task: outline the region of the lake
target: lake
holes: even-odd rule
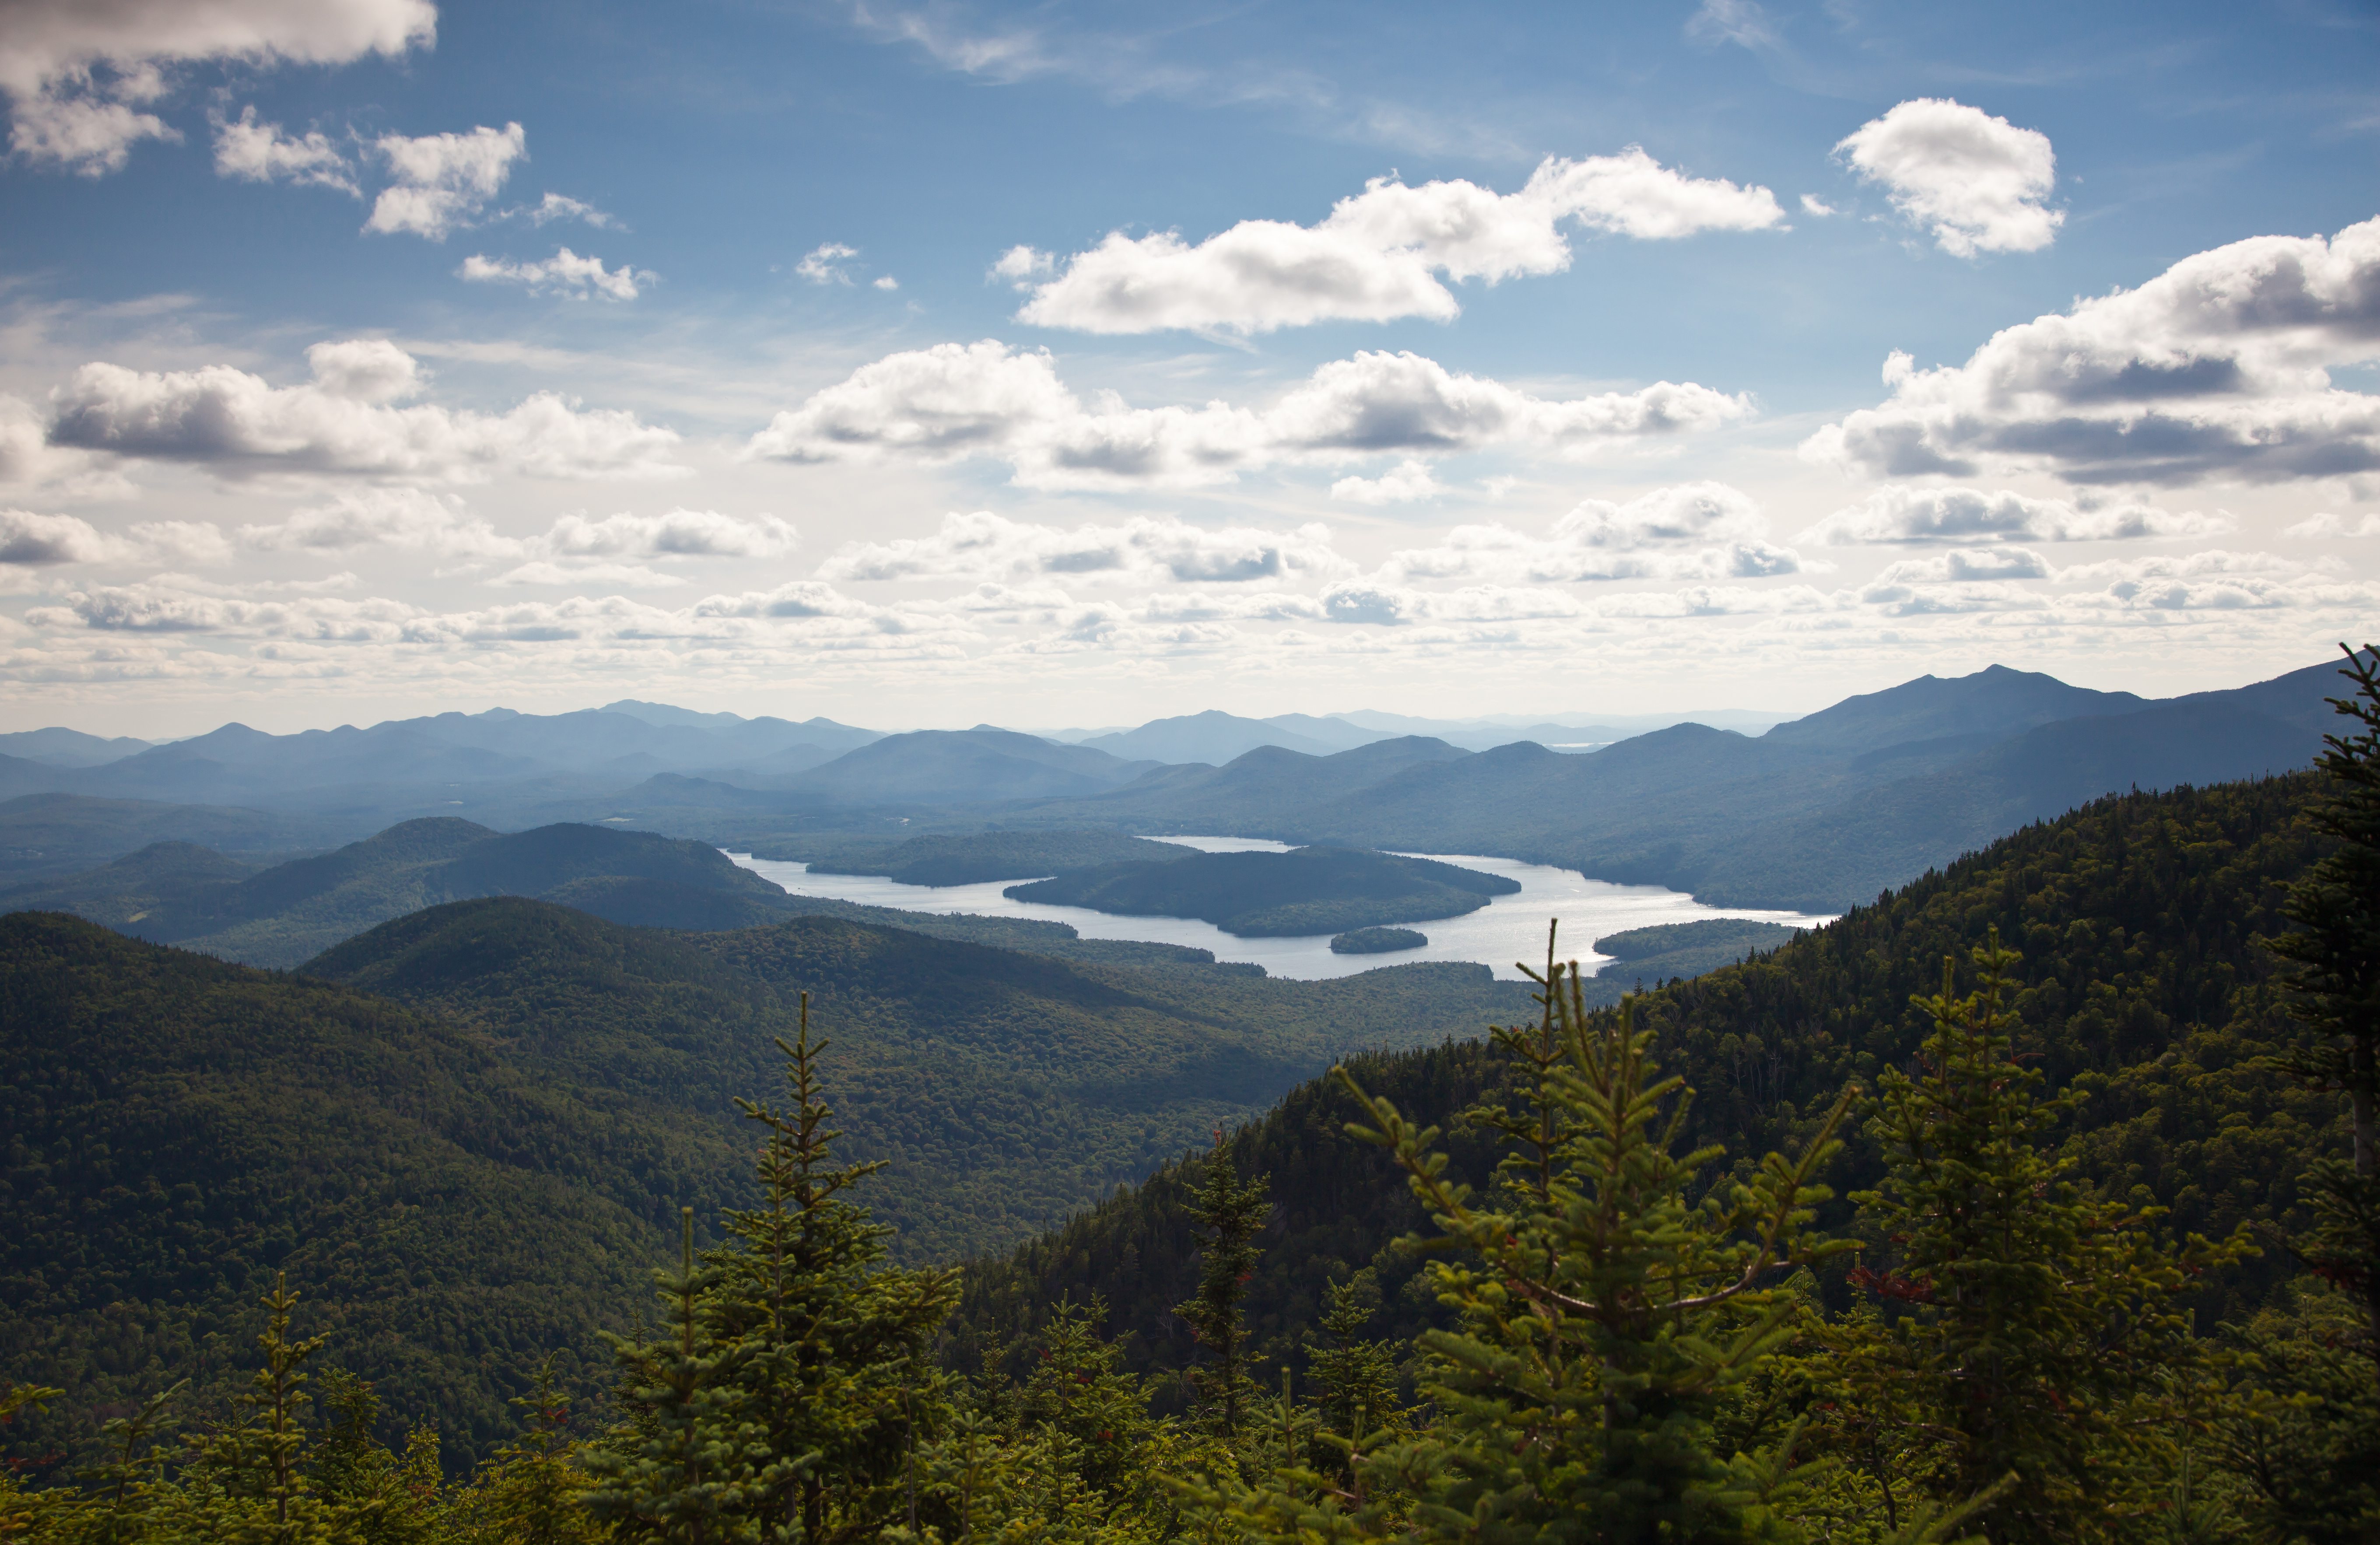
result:
[[[1079,907],[1017,902],[1001,894],[1014,880],[941,887],[908,885],[876,876],[811,875],[806,864],[729,853],[730,859],[797,895],[823,897],[912,911],[1028,918],[1070,923],[1086,938],[1152,941],[1206,948],[1220,960],[1257,963],[1274,976],[1301,979],[1328,979],[1412,961],[1468,961],[1488,964],[1499,978],[1520,979],[1519,960],[1543,966],[1548,918],[1560,918],[1563,958],[1578,958],[1590,974],[1609,960],[1588,948],[1595,939],[1641,927],[1713,918],[1748,918],[1810,927],[1832,920],[1829,916],[1702,906],[1689,894],[1654,886],[1624,885],[1586,879],[1576,871],[1495,858],[1453,854],[1415,854],[1513,879],[1523,889],[1463,917],[1405,924],[1427,935],[1427,946],[1386,955],[1337,955],[1329,951],[1329,935],[1242,940],[1199,919],[1114,916]],[[1286,844],[1226,836],[1159,838],[1206,852],[1288,851]]]

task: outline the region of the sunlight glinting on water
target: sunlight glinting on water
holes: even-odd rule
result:
[[[794,894],[934,914],[964,913],[1071,923],[1085,938],[1150,941],[1208,948],[1220,960],[1260,964],[1273,976],[1302,979],[1339,977],[1412,961],[1467,961],[1486,964],[1500,978],[1518,980],[1520,961],[1543,962],[1548,918],[1560,918],[1562,957],[1579,959],[1591,973],[1609,960],[1589,948],[1600,937],[1647,926],[1716,918],[1745,918],[1815,927],[1831,918],[1785,911],[1705,906],[1688,894],[1656,886],[1624,885],[1584,878],[1576,871],[1477,855],[1415,854],[1513,879],[1523,889],[1463,917],[1406,923],[1428,938],[1427,946],[1392,955],[1339,955],[1329,950],[1330,935],[1242,939],[1200,919],[1113,916],[1079,907],[1018,902],[1002,894],[1014,879],[936,888],[906,884],[880,876],[811,875],[806,863],[762,859],[730,852],[732,860]],[[1288,851],[1287,845],[1264,840],[1225,837],[1160,837],[1206,852]]]

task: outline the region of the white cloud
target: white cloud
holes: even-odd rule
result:
[[[565,559],[601,559],[695,557],[763,558],[783,555],[796,545],[796,531],[791,523],[766,513],[746,519],[710,510],[674,508],[663,514],[646,516],[623,511],[596,520],[578,514],[563,515],[533,547],[542,556]]]
[[[500,131],[481,125],[467,134],[444,133],[417,137],[385,135],[374,141],[374,150],[387,162],[395,181],[379,194],[363,229],[369,233],[417,235],[440,241],[454,228],[477,216],[503,188],[514,162],[526,155],[525,130],[515,121]]]
[[[2284,529],[2284,536],[2311,539],[2347,539],[2380,536],[2380,514],[2366,514],[2351,526],[2336,514],[2319,513]]]
[[[476,481],[504,472],[555,478],[658,477],[681,473],[671,458],[679,436],[623,411],[585,409],[552,393],[539,393],[502,415],[395,403],[419,391],[420,376],[412,358],[384,340],[354,340],[316,345],[307,352],[314,380],[285,388],[228,366],[154,373],[98,361],[82,367],[52,397],[48,439],[54,444],[138,458],[208,466],[231,478],[264,472],[344,473],[417,481]]]
[[[897,279],[888,274],[878,277],[872,281],[872,287],[885,291],[895,291],[900,287]]]
[[[2228,515],[2168,511],[2132,502],[2085,509],[2070,503],[2004,491],[1991,493],[1967,488],[1921,488],[1896,484],[1881,487],[1858,505],[1840,509],[1797,535],[1796,540],[1831,544],[1921,544],[2008,541],[2084,541],[2167,539],[2222,534],[2235,528]]]
[[[2265,553],[2243,553],[2216,549],[2185,554],[2115,560],[2073,566],[2057,573],[2060,584],[2140,583],[2148,581],[2178,579],[2193,580],[2249,575],[2300,575],[2323,566]]]
[[[1032,282],[1055,273],[1056,260],[1053,254],[1038,250],[1027,246],[1018,245],[1008,249],[993,265],[988,276],[1010,282],[1019,289],[1030,288]]]
[[[214,164],[218,176],[259,182],[283,182],[329,187],[360,198],[353,169],[342,149],[318,129],[300,137],[288,134],[277,124],[259,122],[254,105],[244,107],[238,120],[219,121],[215,126]]]
[[[650,284],[658,276],[649,271],[638,271],[625,263],[616,270],[607,270],[598,256],[580,257],[566,247],[560,247],[552,259],[523,262],[475,254],[466,259],[456,273],[467,281],[516,283],[535,293],[557,293],[577,298],[600,296],[618,301],[638,298],[639,283]]]
[[[1409,457],[1376,480],[1349,475],[1331,483],[1330,497],[1372,506],[1432,499],[1444,491],[1432,476],[1432,470],[1428,463]]]
[[[237,535],[244,544],[268,551],[347,552],[370,546],[425,552],[443,560],[488,560],[519,555],[521,544],[498,534],[488,521],[470,513],[459,498],[419,489],[367,488],[340,491],[323,505],[300,509],[283,522],[242,525]]]
[[[130,543],[102,532],[78,517],[38,513],[18,509],[0,509],[0,566],[41,566],[101,562],[130,556]]]
[[[40,567],[73,564],[153,562],[219,563],[229,560],[230,547],[218,528],[210,523],[181,521],[135,523],[125,535],[104,532],[78,517],[0,508],[0,566]]]
[[[166,95],[170,67],[197,61],[343,64],[374,52],[392,57],[434,43],[436,12],[430,0],[12,0],[0,29],[0,86],[12,108],[11,150],[30,163],[96,176],[123,167],[132,146],[143,139],[179,139],[179,134],[152,113],[135,110]]]
[[[2348,476],[2380,468],[2380,397],[2333,388],[2327,368],[2380,359],[2380,218],[2345,228],[2333,237],[2254,237],[2186,258],[2139,288],[2092,298],[1998,333],[1961,365],[1918,371],[1904,354],[1887,362],[1890,398],[1812,435],[1802,454],[1864,476],[1973,475],[1982,468],[2050,472],[2070,482],[2184,485],[2216,478],[2254,482]]]
[[[1714,427],[1751,412],[1750,403],[1695,384],[1662,383],[1636,391],[1548,402],[1492,380],[1456,374],[1418,355],[1367,352],[1325,365],[1263,411],[1223,404],[1134,410],[1111,400],[1089,408],[1059,380],[1052,357],[985,341],[887,355],[775,418],[747,444],[749,456],[801,461],[896,457],[941,463],[979,455],[1008,461],[1020,486],[1075,489],[1205,485],[1230,481],[1240,472],[1284,463],[1330,463],[1399,452],[1440,455],[1500,444],[1524,444],[1577,457],[1614,443]]]
[[[674,508],[658,516],[622,512],[597,519],[579,514],[564,514],[542,534],[523,538],[505,536],[452,495],[418,489],[369,488],[343,491],[322,505],[301,509],[281,523],[244,525],[237,533],[242,543],[263,550],[339,553],[376,547],[418,552],[467,569],[499,561],[518,566],[491,582],[501,584],[674,585],[683,581],[647,564],[690,558],[764,558],[783,555],[796,544],[793,525],[769,514],[744,519],[714,511]]]
[[[2127,611],[2165,613],[2281,610],[2347,610],[2367,612],[2380,602],[2380,586],[2239,577],[2200,580],[2175,578],[2122,579],[2107,588],[2107,601]]]
[[[1941,249],[1970,257],[1978,251],[2034,251],[2052,244],[2064,215],[2045,204],[2055,184],[2055,155],[2048,137],[1949,99],[1907,100],[1852,133],[1834,147],[1864,179],[1883,185],[1897,211],[1930,231]]]
[[[539,227],[559,219],[576,220],[595,228],[621,228],[618,220],[605,212],[587,202],[551,191],[543,195],[539,204],[516,212]]]
[[[2049,578],[2051,571],[2039,554],[2020,546],[1998,548],[1952,550],[1929,558],[1904,560],[1889,565],[1876,578],[1876,584],[1886,586],[1925,584],[1996,582]]]
[[[852,281],[845,265],[859,255],[857,249],[840,243],[829,242],[820,245],[806,254],[795,266],[795,274],[817,285],[850,285]]]
[[[1327,589],[1319,598],[1326,621],[1395,627],[1423,622],[1503,622],[1545,618],[1572,618],[1589,614],[1589,609],[1575,598],[1561,590],[1495,586],[1473,586],[1448,591],[1422,590],[1369,579],[1348,581]]]
[[[136,486],[108,465],[108,458],[49,444],[46,416],[30,403],[14,395],[0,394],[0,486],[51,490],[69,496],[123,498],[138,494]]]
[[[1353,570],[1331,548],[1329,529],[1314,523],[1286,533],[1235,527],[1212,529],[1192,526],[1174,517],[1140,517],[1117,525],[1087,524],[1074,529],[1014,521],[988,511],[947,515],[933,537],[848,544],[820,566],[821,578],[844,581],[957,578],[991,579],[1074,575],[1123,582],[1241,582],[1280,579],[1299,574],[1327,578]]]
[[[1800,197],[1800,205],[1806,213],[1818,218],[1829,217],[1839,213],[1837,209],[1813,195],[1804,194]]]
[[[1396,578],[1445,579],[1475,577],[1557,583],[1654,578],[1757,578],[1799,572],[1804,566],[1797,554],[1766,541],[1767,522],[1755,502],[1736,489],[1714,481],[1659,488],[1625,504],[1588,499],[1558,519],[1546,538],[1533,538],[1501,524],[1456,526],[1436,546],[1394,552],[1382,571]]]
[[[1572,259],[1562,224],[1644,239],[1675,238],[1703,231],[1763,229],[1781,225],[1784,215],[1767,189],[1682,176],[1633,146],[1614,156],[1546,160],[1519,192],[1503,196],[1464,179],[1412,187],[1390,178],[1374,179],[1315,227],[1268,220],[1245,221],[1193,246],[1171,232],[1135,238],[1112,232],[1098,247],[1067,259],[1061,273],[1036,286],[1017,319],[1031,323],[1102,334],[1135,334],[1181,328],[1259,333],[1328,320],[1451,319],[1461,307],[1439,278],[1500,280],[1563,271]],[[1049,265],[1046,256],[1019,246],[1002,257],[993,274],[1022,283]]]
[[[580,588],[598,586],[635,589],[659,589],[681,586],[686,582],[684,577],[639,565],[603,562],[566,565],[537,559],[492,578],[488,583],[498,588],[544,587]]]

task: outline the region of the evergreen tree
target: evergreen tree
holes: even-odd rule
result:
[[[910,1511],[908,1471],[920,1428],[935,1428],[946,1415],[927,1350],[956,1299],[953,1272],[891,1269],[883,1263],[891,1231],[843,1194],[883,1167],[882,1161],[839,1165],[819,1068],[827,1042],[811,1042],[808,994],[804,993],[796,1040],[777,1042],[787,1058],[788,1107],[738,1099],[742,1113],[767,1131],[758,1162],[761,1206],[726,1212],[728,1243],[705,1257],[717,1276],[703,1307],[714,1334],[733,1352],[732,1377],[752,1439],[748,1509],[763,1539],[798,1539],[812,1544],[869,1537]]]
[[[2288,978],[2296,1014],[2315,1034],[2316,1043],[2282,1062],[2320,1088],[2346,1093],[2351,1113],[2352,1148],[2349,1160],[2318,1159],[2306,1174],[2315,1210],[2314,1225],[2295,1251],[2310,1269],[2354,1296],[2364,1308],[2364,1344],[2380,1380],[2380,1126],[2374,1105],[2380,1102],[2380,652],[2340,645],[2356,691],[2331,703],[2354,727],[2325,737],[2326,749],[2317,764],[2328,785],[2306,813],[2307,823],[2338,845],[2292,887],[2285,911],[2294,931],[2270,941],[2271,949],[2294,967]]]
[[[1334,1451],[1314,1456],[1354,1483],[1354,1460],[1369,1442],[1403,1428],[1396,1356],[1390,1344],[1364,1336],[1378,1302],[1377,1273],[1367,1266],[1345,1283],[1327,1285],[1321,1326],[1326,1341],[1310,1343],[1307,1362],[1310,1375],[1320,1387],[1315,1401],[1323,1421],[1322,1442]]]
[[[525,1417],[525,1430],[484,1464],[452,1509],[455,1545],[589,1545],[611,1533],[589,1514],[582,1496],[588,1479],[577,1462],[580,1449],[569,1437],[570,1405],[554,1374],[553,1358],[550,1354],[536,1370],[529,1393],[510,1402]]]
[[[1995,1542],[2088,1540],[2109,1536],[2127,1516],[2162,1507],[2178,1452],[2177,1378],[2198,1365],[2186,1299],[2202,1273],[2252,1253],[2242,1234],[2217,1247],[2194,1235],[2177,1248],[2153,1228],[2161,1209],[2134,1209],[2090,1196],[2052,1146],[2057,1128],[2082,1102],[2077,1093],[2042,1094],[2046,1076],[2015,1050],[2006,974],[2019,957],[1994,936],[1973,954],[1983,979],[1975,992],[1958,998],[1949,959],[1940,993],[1917,1002],[1931,1022],[1917,1077],[1886,1071],[1867,1125],[1888,1166],[1881,1189],[1855,1196],[1878,1233],[1897,1244],[1897,1260],[1852,1273],[1895,1317],[1852,1321],[1829,1338],[1854,1411],[1897,1429],[1869,1441],[1925,1458],[1912,1480],[1933,1480],[1938,1502],[1959,1504],[2014,1478],[1983,1515]]]
[[[1209,1429],[1229,1443],[1238,1441],[1256,1387],[1250,1371],[1249,1334],[1242,1320],[1245,1286],[1260,1257],[1255,1241],[1269,1212],[1267,1176],[1242,1183],[1219,1129],[1191,1211],[1203,1230],[1199,1283],[1196,1295],[1174,1309],[1191,1329],[1204,1359],[1189,1375],[1200,1411]]]
[[[1425,1245],[1461,1252],[1428,1267],[1441,1303],[1460,1312],[1459,1328],[1424,1336],[1436,1423],[1382,1457],[1413,1498],[1409,1534],[1428,1540],[1733,1541],[1786,1537],[1761,1498],[1768,1478],[1748,1458],[1724,1458],[1713,1448],[1712,1416],[1727,1390],[1751,1374],[1784,1333],[1770,1276],[1839,1249],[1809,1231],[1812,1209],[1828,1196],[1811,1177],[1833,1151],[1847,1094],[1796,1162],[1770,1153],[1747,1184],[1722,1181],[1694,1200],[1698,1175],[1719,1157],[1718,1149],[1675,1153],[1688,1094],[1677,1077],[1660,1077],[1631,1004],[1590,1017],[1575,967],[1555,962],[1550,939],[1536,1028],[1492,1032],[1515,1066],[1522,1108],[1480,1105],[1464,1119],[1505,1135],[1508,1149],[1489,1198],[1450,1178],[1435,1128],[1416,1130],[1390,1105],[1349,1084],[1372,1122],[1356,1134],[1389,1147],[1444,1235]],[[1225,1499],[1232,1516],[1262,1538],[1347,1538],[1382,1533],[1390,1518],[1383,1503],[1316,1494],[1309,1478],[1287,1477],[1271,1492]]]
[[[626,1420],[588,1454],[587,1466],[594,1483],[587,1497],[589,1509],[625,1539],[651,1539],[679,1545],[721,1545],[753,1539],[756,1531],[742,1515],[747,1438],[737,1418],[736,1392],[726,1377],[727,1353],[712,1336],[702,1301],[714,1278],[694,1257],[692,1209],[682,1209],[680,1269],[655,1272],[668,1323],[650,1340],[610,1337],[621,1369],[617,1398],[626,1409]]]

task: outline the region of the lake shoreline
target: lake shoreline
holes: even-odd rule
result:
[[[1638,928],[1711,918],[1746,918],[1811,928],[1832,920],[1831,916],[1702,906],[1683,892],[1585,879],[1576,871],[1477,855],[1407,854],[1512,878],[1522,890],[1462,917],[1427,920],[1427,945],[1393,957],[1333,955],[1329,933],[1284,938],[1240,938],[1199,919],[1114,915],[1075,906],[1018,902],[1001,893],[1032,876],[943,887],[905,884],[880,876],[811,874],[805,863],[727,852],[731,860],[795,895],[820,897],[934,915],[959,913],[1065,922],[1086,938],[1143,941],[1208,948],[1218,960],[1262,965],[1270,975],[1293,979],[1324,979],[1420,961],[1456,961],[1486,964],[1500,979],[1522,979],[1519,962],[1542,963],[1548,918],[1560,918],[1560,955],[1579,961],[1590,974],[1614,962],[1589,948],[1596,939]],[[1206,852],[1287,851],[1289,845],[1248,838],[1178,836],[1159,839]]]

